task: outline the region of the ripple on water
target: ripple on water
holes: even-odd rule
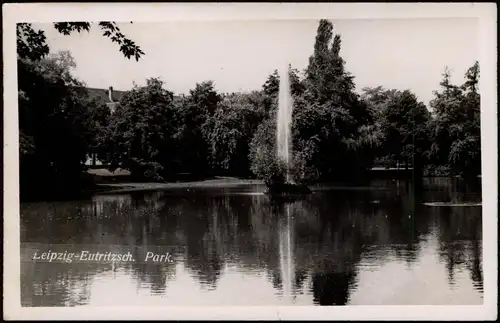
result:
[[[232,193],[227,193],[224,195],[241,195],[258,196],[263,196],[266,194],[263,192],[230,192]]]
[[[482,202],[424,202],[426,203],[422,203],[427,206],[442,207],[473,207],[482,206]]]

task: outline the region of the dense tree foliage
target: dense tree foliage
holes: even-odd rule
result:
[[[38,195],[56,196],[69,195],[90,184],[82,173],[85,168],[83,164],[89,152],[98,152],[103,155],[101,143],[107,134],[109,110],[105,105],[89,98],[88,92],[82,83],[71,75],[71,71],[76,65],[69,52],[62,52],[55,55],[48,55],[50,50],[43,30],[34,30],[31,23],[17,23],[18,82],[19,108],[20,178],[21,196],[30,197],[34,191]],[[119,49],[126,58],[134,57],[137,61],[144,53],[134,42],[126,37],[114,22],[98,22],[98,26],[106,37],[120,45]],[[87,22],[65,22],[52,24],[60,34],[69,35],[73,32],[89,31],[92,25]]]
[[[370,134],[376,130],[370,125],[372,120],[367,107],[354,91],[355,87],[352,76],[344,68],[345,63],[340,54],[341,39],[339,35],[334,36],[332,23],[326,20],[320,20],[313,54],[310,58],[303,81],[299,79],[295,70],[290,69],[290,76],[294,105],[294,110],[292,131],[294,152],[292,170],[295,181],[306,182],[319,179],[328,180],[359,175],[371,165],[372,150],[376,148]],[[279,76],[275,72],[264,85],[264,92],[269,95],[275,92],[278,87]],[[254,142],[255,147],[265,145],[274,132],[274,128],[270,126],[261,128],[271,132],[265,136],[261,136],[262,143]],[[256,159],[253,168],[257,170],[259,161],[263,163],[262,167],[266,169],[276,169],[267,167],[269,163],[261,159]]]
[[[148,80],[146,86],[141,87],[136,86],[122,97],[119,105],[111,117],[107,139],[104,143],[106,150],[110,152],[107,161],[112,165],[130,170],[135,177],[156,180],[164,180],[171,170],[172,159],[171,154],[175,148],[174,136],[177,130],[173,100],[173,93],[164,89],[162,80],[153,78]]]
[[[248,94],[234,94],[227,96],[219,103],[215,112],[210,118],[209,131],[209,140],[212,166],[214,171],[235,175],[250,175],[250,139],[253,138],[258,126],[266,115],[265,106],[265,96],[258,92],[253,92]]]
[[[479,175],[481,170],[480,147],[480,97],[478,92],[479,72],[479,65],[476,61],[466,72],[464,85],[459,86],[451,83],[451,71],[446,67],[441,84],[442,89],[434,93],[435,97],[430,103],[430,111],[408,90],[402,92],[394,89],[388,90],[381,87],[363,89],[362,98],[368,106],[379,132],[378,137],[380,144],[375,155],[378,161],[389,166],[394,166],[400,163],[404,165],[410,165],[416,169],[417,174],[422,173],[429,175],[461,175],[466,177]]]
[[[182,101],[177,113],[180,120],[179,127],[177,131],[177,136],[180,144],[178,171],[193,173],[197,175],[203,175],[209,172],[210,145],[209,140],[210,135],[209,130],[209,123],[221,99],[220,95],[216,92],[213,81],[207,81],[196,85],[194,89],[190,91],[190,94],[187,99]]]
[[[277,183],[283,183],[285,180],[286,167],[276,156],[276,139],[275,135],[276,127],[276,122],[270,118],[267,118],[259,125],[250,145],[251,170],[257,177],[263,180],[266,185],[271,185]]]
[[[71,56],[67,53],[60,53],[35,62],[23,59],[18,60],[19,98],[20,165],[21,186],[26,190],[22,193],[30,194],[31,190],[38,190],[41,183],[48,188],[42,191],[48,193],[53,192],[57,194],[70,193],[72,189],[82,185],[81,178],[82,166],[88,152],[95,143],[97,127],[95,123],[96,113],[99,109],[98,105],[90,100],[81,83],[71,75],[70,70],[75,64]]]
[[[83,84],[71,75],[71,69],[76,65],[69,53],[47,56],[48,50],[43,32],[35,32],[29,24],[18,24],[18,51],[21,181],[24,188],[33,183],[46,183],[60,193],[71,187],[80,187],[84,161],[90,152],[97,152],[98,158],[113,170],[118,167],[129,170],[135,178],[142,180],[169,181],[177,173],[191,173],[202,177],[209,175],[254,176],[269,184],[284,182],[287,170],[295,182],[307,184],[311,182],[362,178],[373,165],[412,167],[417,175],[432,174],[472,176],[480,174],[480,97],[478,92],[479,66],[477,62],[466,72],[464,85],[451,84],[449,70],[445,71],[440,89],[428,108],[409,90],[386,89],[382,87],[364,88],[361,95],[355,92],[354,77],[345,70],[345,63],[341,56],[341,37],[334,34],[332,22],[320,20],[316,40],[307,68],[302,72],[289,66],[289,74],[293,105],[292,138],[292,161],[288,168],[276,158],[276,130],[280,75],[275,69],[264,81],[261,90],[248,93],[218,93],[213,81],[198,82],[187,96],[174,96],[160,79],[150,78],[144,86],[135,86],[124,94],[114,112],[101,102],[90,100]],[[118,43],[123,54],[137,59],[144,53],[123,35],[115,23],[97,23],[105,36]],[[90,30],[89,23],[57,23],[54,27],[63,34]]]
[[[431,127],[432,131],[431,138],[433,143],[430,149],[432,164],[443,167],[450,172],[468,177],[480,174],[481,166],[480,129],[480,96],[478,92],[479,72],[479,65],[476,61],[473,66],[469,68],[465,76],[465,82],[461,87],[450,83],[450,71],[446,69],[441,83],[442,91],[435,91],[435,98],[430,104],[434,114]]]
[[[418,101],[415,95],[408,90],[403,91],[393,90],[386,90],[380,87],[372,89],[368,88],[364,90],[364,99],[371,107],[371,112],[375,121],[377,132],[378,149],[376,151],[376,156],[386,161],[403,165],[407,168],[410,166],[421,171],[428,155],[429,140],[427,127],[431,117],[429,112],[423,103]]]

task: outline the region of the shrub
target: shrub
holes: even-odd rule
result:
[[[250,149],[251,171],[268,186],[284,183],[286,178],[286,165],[282,162],[278,160],[276,152],[276,143],[275,136],[276,126],[272,119],[265,119],[259,126],[250,144]]]

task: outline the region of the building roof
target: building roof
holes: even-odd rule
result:
[[[110,100],[109,95],[109,89],[93,88],[86,88],[88,92],[90,99],[96,99],[101,103],[105,104],[113,110],[119,102],[122,97],[127,91],[115,90],[114,88],[112,91],[113,101]],[[177,102],[185,100],[185,97],[181,95],[174,95],[173,100]]]
[[[114,102],[119,102],[121,98],[126,91],[113,90],[112,93],[113,97],[112,98],[112,102],[109,97],[109,90],[107,89],[91,88],[87,88],[88,93],[91,99],[96,99],[104,104]]]

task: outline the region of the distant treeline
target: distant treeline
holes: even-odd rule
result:
[[[19,24],[18,29],[18,63],[21,190],[66,193],[79,190],[84,186],[84,162],[90,153],[95,153],[105,163],[131,171],[133,178],[166,182],[178,173],[191,173],[201,177],[212,174],[262,178],[267,183],[283,180],[283,166],[276,159],[276,112],[278,104],[279,76],[276,70],[266,79],[260,91],[226,94],[216,92],[212,81],[199,82],[186,98],[175,98],[162,81],[155,78],[148,79],[145,86],[136,86],[122,96],[114,113],[104,104],[90,97],[83,84],[70,73],[75,64],[68,51],[49,56],[43,36],[31,30],[29,25]],[[475,62],[465,75],[464,84],[451,84],[449,70],[445,70],[441,84],[428,108],[409,90],[365,88],[360,96],[355,91],[354,77],[344,69],[345,61],[340,57],[341,38],[333,33],[333,26],[328,20],[320,20],[313,52],[304,72],[290,68],[291,89],[294,101],[293,124],[293,153],[292,174],[296,181],[306,183],[318,181],[347,180],[363,177],[373,165],[412,165],[415,175],[458,175],[472,177],[480,174],[480,99],[478,91],[479,65]],[[78,31],[78,23],[68,23],[63,30]]]

